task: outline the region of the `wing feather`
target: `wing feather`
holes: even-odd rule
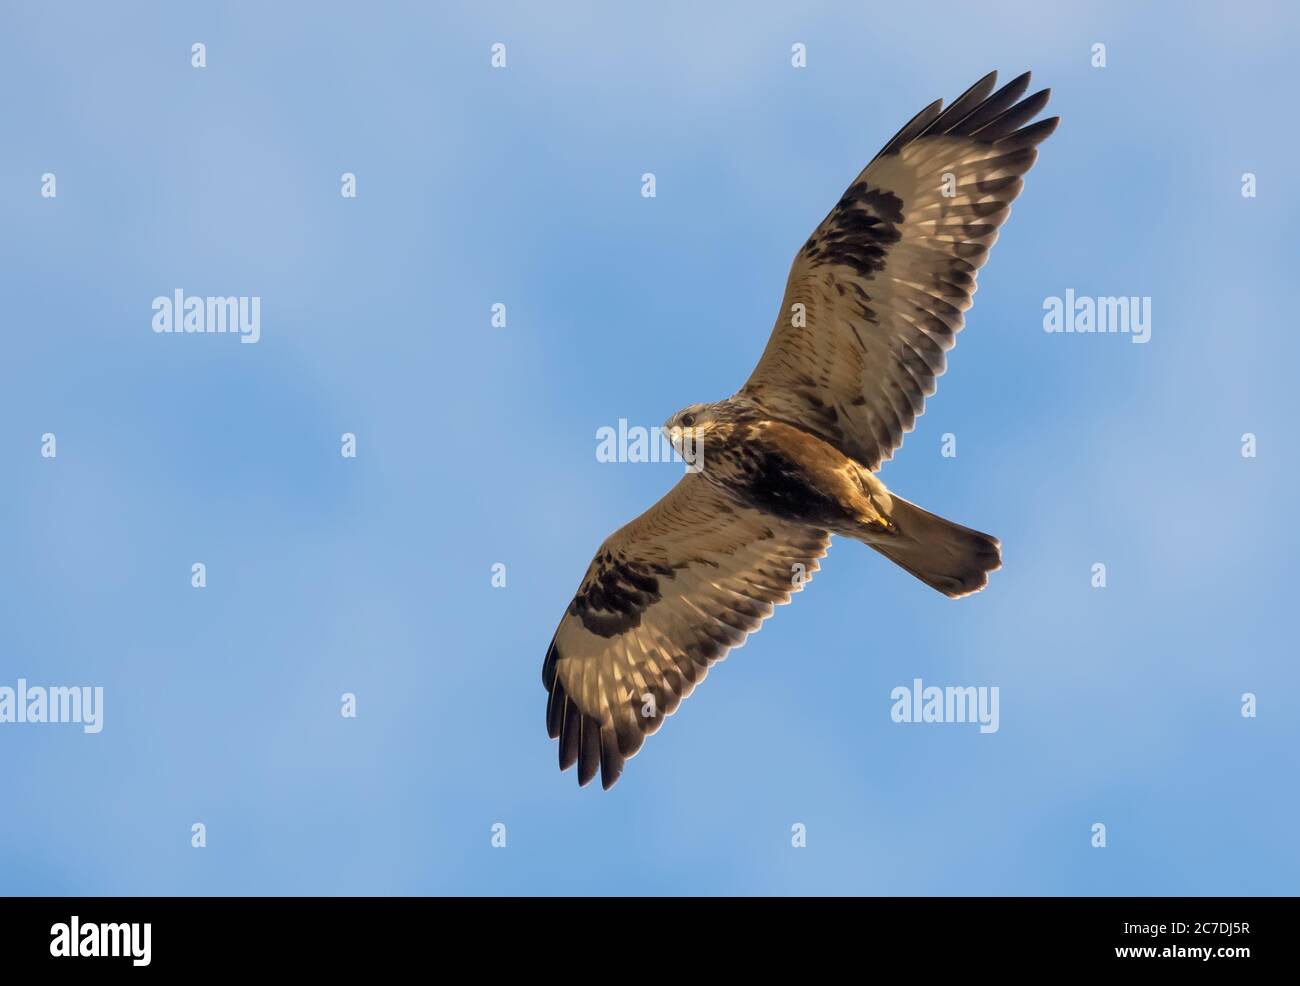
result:
[[[773,417],[806,428],[873,470],[892,456],[932,395],[972,302],[977,277],[1043,140],[1058,126],[1058,117],[1029,123],[1047,105],[1049,89],[1022,99],[1031,78],[1026,72],[995,92],[996,73],[988,74],[942,112],[941,101],[925,108],[884,147],[853,183],[795,257],[774,331],[760,360],[741,393]]]
[[[598,770],[607,789],[619,778],[625,763],[707,675],[709,667],[739,645],[810,579],[830,543],[827,532],[784,522],[734,503],[698,474],[689,473],[650,510],[614,534],[600,547],[556,633],[543,664],[542,679],[549,692],[546,717],[548,735],[558,739],[561,770],[577,764],[579,784],[587,784]]]

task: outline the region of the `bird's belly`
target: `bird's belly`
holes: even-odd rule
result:
[[[836,529],[857,524],[854,512],[837,494],[835,478],[809,468],[781,450],[759,444],[752,444],[729,449],[705,465],[705,473],[740,502],[785,520],[828,529]]]

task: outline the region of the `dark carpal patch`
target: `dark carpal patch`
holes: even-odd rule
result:
[[[586,629],[602,638],[616,636],[640,625],[643,612],[661,598],[660,577],[672,577],[672,566],[617,557],[605,551],[596,559],[596,570],[583,585],[569,606],[569,613],[579,618]]]
[[[848,189],[823,223],[821,230],[806,242],[802,252],[812,265],[843,265],[864,278],[884,268],[887,249],[902,237],[898,227],[903,223],[903,201],[892,192],[869,186],[866,182],[858,181]]]

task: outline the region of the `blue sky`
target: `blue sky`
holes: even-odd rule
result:
[[[1296,86],[1297,12],[1283,3],[1149,8],[1106,2],[1066,13],[1037,4],[841,5],[475,5],[57,5],[7,4],[0,33],[0,83],[9,95],[0,177],[7,373],[0,391],[0,448],[10,477],[0,498],[0,684],[102,685],[105,728],[0,723],[0,892],[23,894],[462,893],[1279,894],[1297,889],[1300,720],[1292,603],[1297,341],[1289,298],[1300,202],[1292,176],[1300,140],[1284,109]],[[810,588],[719,666],[606,794],[557,773],[539,672],[547,643],[597,544],[676,481],[675,465],[596,462],[596,430],[621,419],[652,426],[689,402],[723,398],[743,382],[768,337],[793,253],[883,141],[931,98],[953,98],[989,69],[1033,72],[1062,118],[1004,229],[939,392],[882,478],[903,496],[1002,539],[1006,567],[978,597],[950,602],[859,545],[838,541]],[[261,340],[153,334],[151,300],[174,292],[261,297]],[[1001,729],[892,723],[889,691],[920,676],[928,684],[998,686]],[[1151,297],[1152,340],[1044,333],[1043,301],[1065,293]],[[339,455],[341,433],[357,435],[357,458]],[[340,196],[341,173],[357,175],[357,198]],[[357,718],[340,716],[341,693],[357,695]],[[492,304],[507,304],[507,328],[489,325]],[[807,44],[807,68],[790,66],[793,43]],[[207,565],[207,588],[190,587],[193,563]],[[193,43],[206,44],[207,68],[190,67]],[[1242,693],[1257,695],[1258,717],[1241,716]],[[656,174],[657,197],[640,196],[642,173]],[[42,434],[56,434],[57,458],[40,456]],[[506,69],[488,63],[495,42],[507,45]]]

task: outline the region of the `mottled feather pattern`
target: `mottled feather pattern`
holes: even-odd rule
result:
[[[688,474],[652,508],[614,534],[600,547],[549,646],[541,675],[549,694],[545,721],[563,769],[576,765],[580,785],[600,774],[606,789],[619,778],[625,763],[729,650],[739,646],[817,570],[833,532],[863,541],[934,589],[954,598],[980,590],[1001,561],[998,539],[940,518],[889,492],[873,474],[897,449],[932,395],[975,292],[977,276],[1056,118],[1031,123],[1048,102],[1047,90],[1026,97],[1028,72],[999,89],[991,72],[945,109],[941,100],[928,105],[893,137],[850,185],[795,256],[777,320],[761,359],[741,391],[722,402],[691,405],[669,421],[700,433],[705,472]]]
[[[610,537],[597,553],[575,599],[555,635],[543,666],[543,682],[551,692],[546,715],[549,735],[558,739],[561,770],[578,763],[579,782],[586,784],[600,768],[604,787],[614,784],[625,762],[706,676],[709,667],[739,645],[811,578],[830,542],[827,532],[781,521],[734,502],[699,474],[689,473],[651,509]],[[626,579],[623,571],[654,573],[648,578]],[[627,627],[616,633],[607,632],[615,619]]]
[[[932,395],[975,292],[976,278],[1037,154],[1036,146],[1056,128],[1056,117],[1021,128],[1047,104],[1047,89],[1022,100],[1030,80],[1027,72],[994,93],[995,73],[985,77],[944,111],[932,103],[899,132],[858,177],[796,256],[773,334],[759,364],[742,391],[774,416],[808,428],[873,470],[893,455]],[[791,310],[802,304],[807,324],[792,325]]]

